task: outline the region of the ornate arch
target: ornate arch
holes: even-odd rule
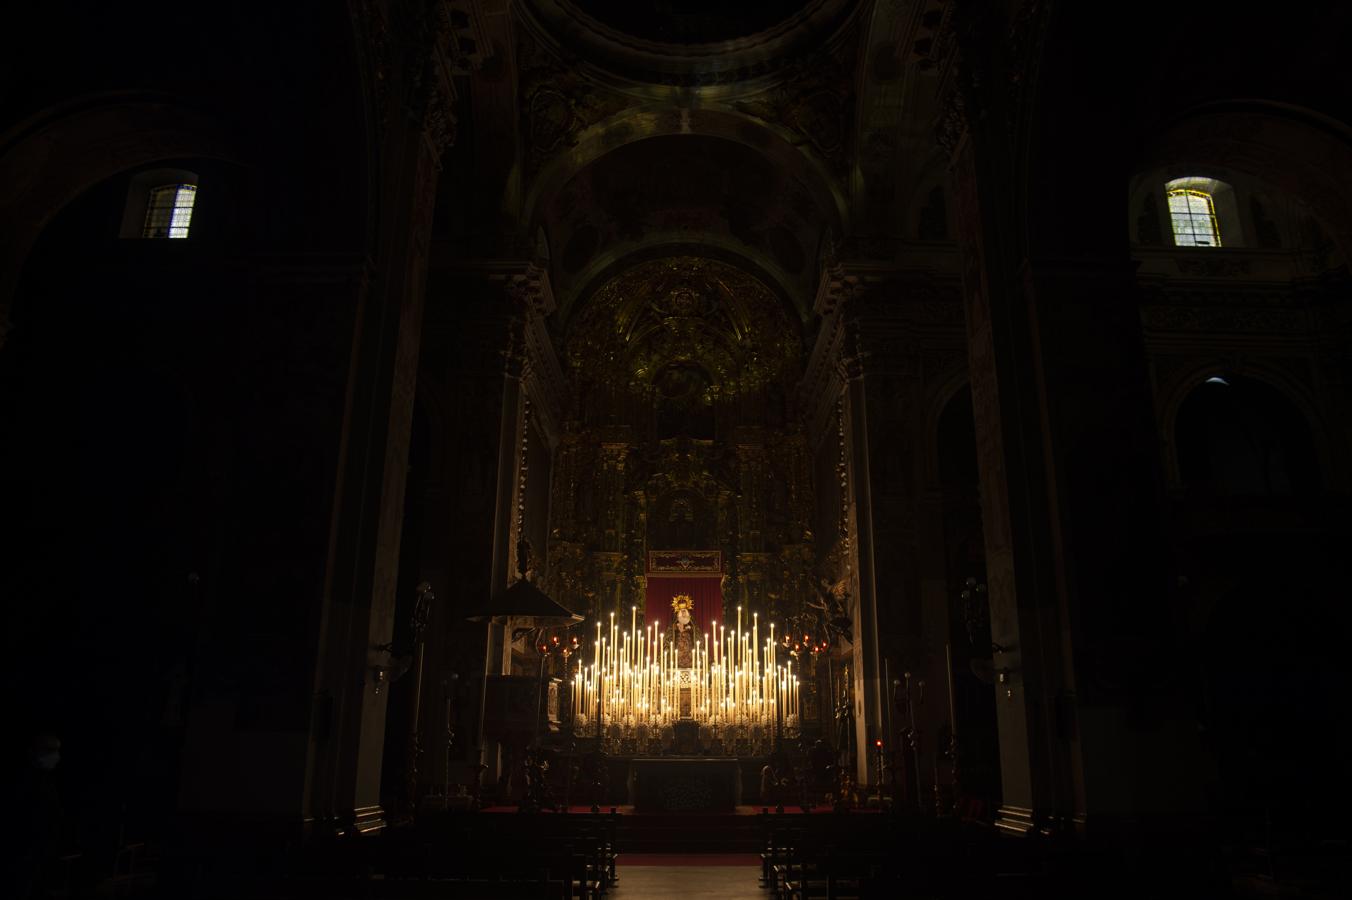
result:
[[[1352,259],[1352,130],[1348,125],[1303,108],[1255,100],[1210,103],[1186,111],[1149,142],[1138,170],[1161,168],[1186,161],[1242,172],[1303,202],[1325,227],[1344,259]]]
[[[143,94],[106,94],[82,98],[36,115],[0,136],[0,338],[2,342],[20,273],[38,237],[62,209],[91,187],[130,169],[177,158],[206,158],[238,163],[237,152],[216,122],[166,96]]]
[[[1198,386],[1208,378],[1225,374],[1240,375],[1256,380],[1279,392],[1305,418],[1326,483],[1337,477],[1333,465],[1334,456],[1329,430],[1314,393],[1309,387],[1280,368],[1259,360],[1208,357],[1200,359],[1178,373],[1158,394],[1157,411],[1166,476],[1170,485],[1176,486],[1181,483],[1176,436],[1178,414],[1184,402]]]
[[[556,154],[538,173],[524,199],[522,221],[533,227],[539,226],[544,205],[579,172],[616,150],[640,140],[656,137],[695,135],[726,139],[748,147],[764,157],[768,166],[780,168],[806,188],[828,220],[828,232],[845,234],[849,219],[849,197],[830,172],[829,165],[800,140],[796,141],[784,130],[742,113],[715,109],[673,110],[667,106],[635,105],[577,133],[567,150]]]

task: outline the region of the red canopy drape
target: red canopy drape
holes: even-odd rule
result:
[[[646,585],[645,624],[650,625],[657,624],[659,631],[666,631],[674,620],[674,611],[671,605],[673,597],[679,594],[688,594],[693,602],[692,619],[698,635],[708,632],[712,623],[717,622],[722,623],[723,603],[720,576],[707,577],[648,575]]]

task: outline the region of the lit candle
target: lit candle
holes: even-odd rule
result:
[[[949,699],[950,727],[950,735],[956,736],[956,715],[955,710],[956,706],[955,695],[953,684],[953,667],[951,655],[951,644],[947,642],[945,646],[946,656],[946,675]]]
[[[707,715],[708,687],[706,682],[708,675],[709,657],[709,635],[707,631],[704,634],[704,650],[702,655],[701,682],[701,693],[702,709]]]
[[[751,641],[752,642],[753,654],[752,668],[755,675],[759,675],[760,670],[759,661],[758,621],[758,612],[753,612],[753,625]]]

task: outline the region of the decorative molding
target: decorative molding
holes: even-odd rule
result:
[[[1141,319],[1145,328],[1155,331],[1203,332],[1215,335],[1230,333],[1255,333],[1277,335],[1292,335],[1310,332],[1312,323],[1310,314],[1303,310],[1238,308],[1219,306],[1200,307],[1176,305],[1153,305],[1141,307]]]
[[[820,55],[792,66],[783,80],[773,88],[734,102],[733,108],[760,121],[785,126],[807,141],[813,150],[840,174],[848,168],[855,113],[854,73],[857,55],[856,40],[850,39],[842,42],[836,53]]]
[[[923,370],[922,354],[930,348],[947,347],[945,360],[965,360],[965,316],[961,285],[938,276],[908,273],[886,266],[854,262],[845,264],[828,261],[823,270],[813,309],[823,318],[798,393],[811,432],[821,433],[844,384],[874,369],[917,378]]]
[[[836,363],[837,373],[841,381],[846,383],[864,378],[866,366],[873,354],[864,339],[864,331],[858,319],[852,318],[844,323],[843,340]]]
[[[577,314],[567,333],[567,355],[574,372],[586,372],[588,379],[643,398],[655,393],[705,405],[775,387],[792,377],[802,350],[797,326],[774,293],[759,280],[739,268],[707,258],[682,255],[640,263],[606,282]]]
[[[389,117],[392,73],[391,62],[389,4],[380,0],[361,0],[352,8],[356,27],[360,33],[354,43],[357,48],[367,52],[374,92],[373,97],[378,117],[383,128],[388,125]]]
[[[860,278],[846,271],[843,265],[829,261],[823,268],[813,306],[813,312],[824,317],[832,314],[857,291],[860,285]]]
[[[840,376],[838,364],[844,333],[843,323],[838,320],[823,322],[805,375],[799,389],[799,406],[805,411],[806,425],[809,434],[825,436],[828,429],[828,422],[844,389],[844,383]]]
[[[677,551],[659,550],[649,550],[647,556],[646,576],[671,575],[721,577],[723,573],[722,564],[722,553],[718,550],[681,550]]]
[[[1249,259],[1236,259],[1224,257],[1204,256],[1179,256],[1174,257],[1178,272],[1189,275],[1198,275],[1210,277],[1235,277],[1251,275],[1252,265]]]
[[[1241,307],[1246,308],[1309,308],[1326,296],[1291,284],[1253,281],[1242,282],[1232,281],[1215,283],[1160,281],[1141,279],[1138,283],[1141,306]],[[1332,302],[1338,302],[1335,295]]]
[[[484,19],[483,0],[441,0],[439,10],[444,22],[443,26],[446,37],[445,51],[453,75],[469,75],[478,70],[487,56],[489,44]]]
[[[547,317],[555,311],[556,305],[547,268],[538,261],[534,261],[516,265],[517,271],[512,270],[512,264],[506,264],[501,270],[490,277],[503,283],[508,296],[519,306],[525,308],[542,317]]]
[[[455,142],[458,120],[455,109],[458,98],[454,77],[468,75],[479,69],[485,57],[485,50],[489,44],[484,26],[481,0],[434,0],[430,21],[422,38],[428,46],[425,63],[417,68],[412,79],[412,99],[409,112],[420,123],[438,169],[442,153]]]
[[[813,0],[793,15],[759,32],[707,43],[652,40],[623,32],[565,0],[528,0],[514,5],[524,35],[585,59],[588,76],[600,84],[622,86],[635,91],[645,87],[677,87],[687,90],[716,90],[724,93],[746,85],[759,86],[802,64],[808,54],[825,50],[828,55],[839,54],[866,4],[848,0]]]
[[[940,68],[939,92],[942,110],[935,124],[936,141],[954,159],[972,121],[986,119],[992,111],[1004,110],[1006,127],[1011,135],[1017,133],[1032,103],[1054,6],[1053,0],[1024,0],[1016,5],[1007,23],[1001,17],[999,5],[948,3],[943,11],[941,22],[927,54],[930,66]]]
[[[844,312],[869,285],[879,280],[877,271],[867,266],[861,267],[835,262],[833,251],[828,251],[813,309],[822,319],[815,343],[798,390],[800,406],[805,411],[809,430],[814,434],[826,434],[828,420],[848,381],[861,373],[865,352],[860,346],[857,321],[850,322]]]
[[[1053,0],[1023,0],[1014,13],[1008,29],[1008,57],[1010,66],[1008,78],[1009,109],[1011,114],[1011,127],[1017,129],[1020,118],[1032,103],[1053,11]]]
[[[935,138],[940,147],[952,158],[956,158],[959,148],[967,130],[966,100],[961,91],[953,87],[944,95],[942,107],[935,126]]]
[[[516,48],[521,139],[524,147],[524,168],[527,176],[533,176],[558,152],[576,145],[582,132],[633,105],[633,100],[614,90],[587,82],[578,73],[580,61],[568,58],[559,48],[552,47],[529,29],[518,29]]]
[[[868,290],[860,290],[851,304],[852,313],[868,319],[870,330],[898,323],[921,326],[949,326],[959,331],[963,328],[965,318],[961,285],[955,280],[948,284],[929,279],[922,280],[899,275],[869,285]]]
[[[401,108],[409,121],[424,134],[437,165],[444,150],[455,141],[457,119],[454,108],[458,98],[454,78],[478,70],[488,46],[480,0],[435,0],[420,7],[416,4],[394,5],[376,0],[361,0],[352,7],[355,28],[359,31],[358,47],[366,48],[376,114],[383,130],[389,128],[396,105]]]
[[[534,261],[523,264],[505,264],[489,275],[491,281],[501,284],[512,308],[513,322],[511,330],[512,344],[507,356],[508,366],[520,372],[527,397],[534,403],[534,416],[551,445],[557,442],[563,413],[567,406],[565,377],[545,320],[555,310],[555,301],[547,270]]]
[[[430,90],[423,118],[424,135],[429,144],[433,159],[436,160],[436,166],[440,169],[442,155],[455,141],[458,121],[454,111],[455,93],[444,85],[438,84]]]

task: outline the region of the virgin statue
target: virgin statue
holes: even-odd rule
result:
[[[695,640],[691,610],[693,605],[690,596],[682,594],[674,597],[672,604],[676,619],[673,629],[673,644],[675,648],[677,668],[690,668],[693,664],[693,651]]]

